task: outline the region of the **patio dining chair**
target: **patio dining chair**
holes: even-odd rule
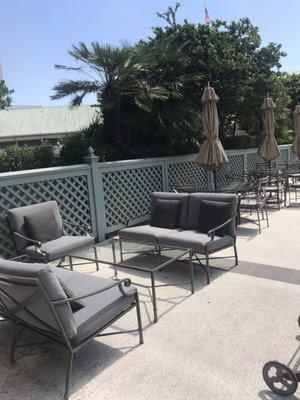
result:
[[[19,339],[24,330],[28,329],[50,339],[66,348],[69,357],[65,386],[64,399],[69,398],[69,387],[74,358],[75,354],[94,338],[102,336],[136,332],[139,336],[139,343],[143,344],[143,336],[138,292],[131,284],[130,279],[124,279],[120,281],[114,281],[55,267],[51,267],[44,264],[32,264],[0,259],[0,304],[6,315],[13,323],[14,331],[11,342],[10,360],[15,363],[15,353]],[[132,330],[124,330],[109,332],[103,332],[127,313],[136,308],[138,329]]]
[[[18,255],[25,254],[29,256],[31,260],[46,263],[59,260],[59,265],[68,256],[71,270],[73,267],[72,257],[68,255],[77,251],[93,245],[95,238],[90,235],[90,227],[62,219],[59,210],[56,200],[27,206],[11,209],[7,213],[6,218],[15,246],[16,251]],[[83,235],[73,236],[66,234],[64,227],[66,225],[74,226],[79,230],[83,231]],[[96,260],[97,270],[100,269]]]
[[[267,204],[267,197],[266,190],[268,183],[268,177],[261,177],[255,187],[251,191],[246,193],[240,200],[240,206],[239,204],[240,212],[240,220],[245,220],[245,221],[253,223],[257,225],[260,233],[261,233],[261,220],[266,219],[267,227],[269,227],[269,222]],[[249,216],[242,215],[246,213],[251,215]],[[255,214],[257,218],[255,220]]]

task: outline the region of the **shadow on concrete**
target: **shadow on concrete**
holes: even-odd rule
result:
[[[295,269],[264,264],[254,263],[246,261],[241,261],[240,259],[239,265],[230,271],[233,273],[243,274],[245,275],[272,280],[291,284],[300,285],[300,270]]]
[[[259,392],[258,395],[261,400],[279,400],[284,399],[295,400],[299,400],[299,397],[294,395],[286,397],[281,396],[276,394],[270,390],[263,390]]]
[[[24,387],[24,398],[33,398],[33,392],[39,399],[50,400],[63,398],[64,389],[68,356],[67,352],[64,346],[52,341],[48,341],[34,332],[27,330],[21,340],[20,344],[24,345],[31,343],[39,342],[39,344],[27,347],[21,347],[16,350],[16,362],[12,365],[9,360],[9,349],[12,330],[9,321],[0,322],[0,358],[1,374],[6,377],[1,388],[1,399],[11,399],[16,398],[13,391],[16,390],[16,396],[21,386]],[[138,347],[138,338],[133,338],[128,341],[129,343],[135,342],[134,346],[115,348],[96,340],[92,340],[77,353],[74,358],[74,364],[70,387],[70,394],[72,395],[107,368],[120,359]],[[44,339],[45,343],[41,344]]]

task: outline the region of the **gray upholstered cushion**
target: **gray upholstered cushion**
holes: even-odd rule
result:
[[[230,204],[225,202],[218,201],[214,201],[202,200],[201,203],[199,223],[198,228],[199,232],[205,233],[207,234],[211,229],[215,228],[228,220],[231,216]],[[221,236],[225,236],[227,229],[227,225],[215,232],[216,235]]]
[[[80,301],[85,307],[74,313],[74,317],[77,329],[77,344],[78,344],[88,337],[92,335],[112,320],[133,303],[134,299],[134,295],[127,297],[122,295],[117,286],[102,293],[80,300]],[[72,271],[56,268],[56,274],[72,292],[77,296],[81,296],[86,294],[106,287],[112,284],[112,281],[103,278],[80,274]]]
[[[188,216],[187,229],[198,229],[199,221],[200,217],[201,203],[202,200],[217,201],[225,202],[230,204],[230,216],[234,215],[237,211],[238,202],[238,198],[235,194],[211,193],[195,193],[190,195],[189,209]],[[228,226],[226,233],[234,237],[236,236],[236,222],[234,219]]]
[[[55,260],[86,247],[94,243],[94,237],[88,236],[62,236],[59,238],[42,244],[40,250],[46,253],[47,257],[47,261],[51,261]],[[23,251],[27,254],[33,259],[39,260],[43,260],[43,256],[36,252],[34,245],[26,247]]]
[[[32,302],[26,306],[27,312],[25,309],[15,312],[15,316],[27,323],[37,328],[55,332],[60,331],[59,325],[53,314],[50,306],[46,299],[44,292],[38,289],[38,281],[40,283],[50,299],[55,300],[65,299],[66,296],[52,270],[44,264],[32,264],[0,259],[0,288],[4,291],[9,294],[10,298],[0,293],[0,298],[8,310],[12,310],[15,306],[31,296],[35,295]],[[76,337],[76,327],[71,309],[68,304],[57,306],[57,311],[61,322],[65,328],[70,339]]]
[[[210,241],[210,237],[205,234],[201,233],[197,230],[184,230],[184,231],[172,233],[164,234],[160,234],[158,237],[158,241],[160,245],[166,246],[170,246],[187,248],[191,248],[194,252],[202,254],[205,252],[205,245]],[[215,251],[221,249],[234,243],[234,239],[228,235],[221,237],[215,236],[213,241],[208,245],[208,251]]]
[[[151,202],[150,219],[151,221],[151,216],[153,211],[156,206],[156,203],[158,199],[170,200],[180,200],[181,202],[179,218],[178,223],[178,228],[185,229],[187,224],[188,206],[189,195],[186,193],[180,193],[160,192],[154,192],[152,195]]]
[[[48,267],[43,272],[39,274],[38,278],[41,285],[46,292],[50,301],[62,300],[67,299],[67,297],[55,273],[52,268]],[[67,337],[70,339],[74,339],[77,334],[77,330],[74,319],[72,311],[70,305],[68,303],[55,306],[55,310],[66,332]]]
[[[11,209],[7,212],[7,220],[11,230],[19,233],[25,236],[27,235],[25,224],[24,216],[36,213],[38,213],[50,208],[54,211],[56,215],[59,214],[58,206],[56,201],[50,201],[46,202],[37,204]],[[24,248],[30,245],[30,242],[15,236],[14,238],[16,246],[18,253],[22,252]]]
[[[150,221],[150,225],[152,226],[170,229],[174,229],[178,227],[181,202],[180,200],[170,199],[157,199],[154,207],[152,211]]]
[[[170,229],[155,227],[148,225],[143,225],[141,226],[135,226],[123,229],[119,231],[119,237],[124,240],[149,243],[150,244],[157,244],[158,236],[165,233],[170,234],[181,231],[181,229]]]
[[[24,216],[25,223],[25,227],[28,237],[39,241],[43,243],[48,241],[53,240],[62,236],[63,228],[61,217],[58,210],[53,209],[52,205],[47,208],[45,208],[34,213],[30,214]]]

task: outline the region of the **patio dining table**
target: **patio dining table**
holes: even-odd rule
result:
[[[253,180],[253,182],[245,181],[234,181],[216,191],[226,193],[232,193],[238,195],[239,197],[247,192],[252,190],[255,188],[256,184]]]

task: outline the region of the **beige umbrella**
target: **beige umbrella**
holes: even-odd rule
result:
[[[278,157],[280,153],[274,134],[275,130],[275,122],[274,109],[277,107],[271,98],[267,97],[264,101],[262,106],[263,112],[263,132],[265,137],[257,153],[266,160],[270,162],[274,159]]]
[[[300,155],[300,104],[296,105],[294,112],[294,137],[292,146],[292,150],[298,157],[299,159]]]
[[[196,159],[197,164],[208,170],[212,170],[214,173],[214,178],[215,190],[216,188],[216,171],[224,165],[228,164],[228,159],[222,144],[219,139],[219,124],[217,107],[216,103],[218,102],[219,98],[216,94],[213,88],[208,85],[204,90],[202,97],[203,106],[202,115],[202,122],[204,133],[206,137],[200,149]]]

